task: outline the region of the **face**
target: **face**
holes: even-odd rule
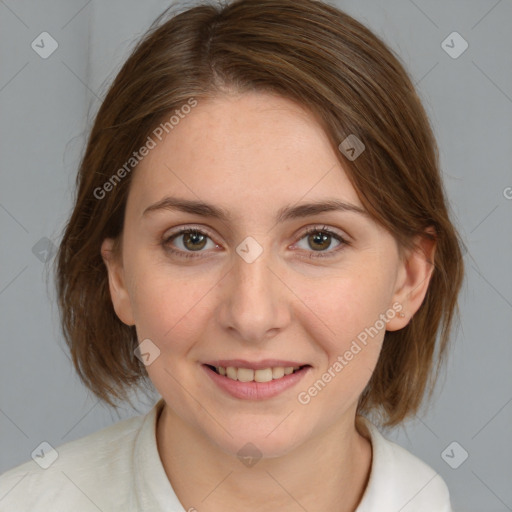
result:
[[[395,239],[366,215],[334,149],[313,116],[289,100],[268,94],[229,95],[199,102],[141,162],[135,172],[128,197],[121,255],[117,260],[109,252],[112,240],[105,240],[101,250],[108,267],[111,296],[120,320],[135,327],[140,341],[147,339],[159,354],[147,367],[148,374],[170,411],[225,452],[234,453],[251,440],[266,456],[279,456],[338,425],[353,423],[357,402],[377,363],[385,330],[399,329],[408,322],[395,314],[398,309],[415,310],[421,304],[423,286],[413,296],[408,292],[427,275],[417,264],[415,276],[400,260]],[[213,373],[205,364],[249,368],[299,366],[307,368],[268,383],[238,382]],[[225,218],[172,206],[157,208],[165,198],[207,203],[225,213]],[[325,211],[295,210],[295,215],[278,215],[307,203],[322,203],[334,200],[348,205],[346,209]],[[252,376],[244,371],[237,373],[241,381]],[[269,374],[263,370],[257,378],[265,380]],[[319,378],[323,384],[310,391]]]

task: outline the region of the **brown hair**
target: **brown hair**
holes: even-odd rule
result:
[[[376,35],[348,15],[327,4],[311,0],[238,0],[222,6],[198,5],[166,20],[166,10],[138,43],[113,82],[97,114],[78,173],[76,202],[56,258],[58,295],[64,335],[78,373],[84,384],[103,401],[116,408],[115,400],[128,400],[127,391],[149,381],[145,367],[133,353],[138,344],[135,328],[121,323],[112,306],[105,266],[99,249],[106,236],[118,239],[122,233],[126,201],[133,173],[127,172],[99,200],[97,192],[146,140],[164,118],[191,99],[210,98],[227,90],[271,92],[296,101],[311,111],[322,125],[363,204],[374,219],[395,237],[401,248],[412,248],[416,235],[431,237],[425,230],[429,225],[435,229],[436,248],[433,274],[424,301],[407,326],[400,330],[386,333],[377,366],[358,403],[358,414],[380,413],[383,426],[394,426],[418,410],[428,386],[430,396],[446,353],[463,277],[462,242],[450,219],[439,168],[437,146],[426,114],[407,74],[398,59]],[[353,161],[344,157],[337,147],[351,133],[365,143],[365,151]]]

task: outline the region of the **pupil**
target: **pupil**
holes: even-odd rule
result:
[[[193,250],[200,249],[204,247],[205,238],[207,238],[205,236],[199,233],[195,232],[188,232],[190,233],[186,234],[185,240],[185,244],[188,248]],[[200,246],[194,245],[199,241],[203,241],[203,244]],[[190,248],[188,245],[189,240],[190,241],[192,242],[192,246]]]
[[[314,244],[321,244],[321,243],[326,241],[329,237],[329,235],[323,235],[321,232],[317,232],[311,236],[312,239]],[[327,244],[327,248],[328,246],[330,244]],[[325,248],[325,245],[324,247],[321,248]]]

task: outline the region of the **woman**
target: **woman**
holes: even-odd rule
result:
[[[463,274],[460,241],[450,218],[439,170],[436,145],[427,117],[404,68],[379,38],[346,14],[326,4],[309,0],[238,0],[221,7],[198,5],[164,22],[162,15],[142,39],[115,79],[97,115],[79,171],[77,199],[59,249],[57,273],[63,328],[77,371],[87,387],[110,406],[128,399],[128,392],[139,384],[155,388],[162,397],[147,415],[129,419],[56,449],[46,470],[30,462],[4,473],[0,482],[8,493],[0,502],[0,510],[248,510],[425,511],[451,511],[449,492],[441,476],[415,456],[383,437],[377,427],[394,427],[417,412],[427,391],[429,395],[445,356]]]

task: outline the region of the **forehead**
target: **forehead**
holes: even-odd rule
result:
[[[162,199],[167,194],[224,205],[227,210],[241,213],[271,207],[276,210],[283,204],[334,196],[344,201],[357,205],[361,204],[340,162],[339,156],[313,115],[293,101],[269,94],[251,93],[240,95],[225,95],[201,101],[165,135],[139,164],[133,177],[129,200],[139,213],[150,204]]]

